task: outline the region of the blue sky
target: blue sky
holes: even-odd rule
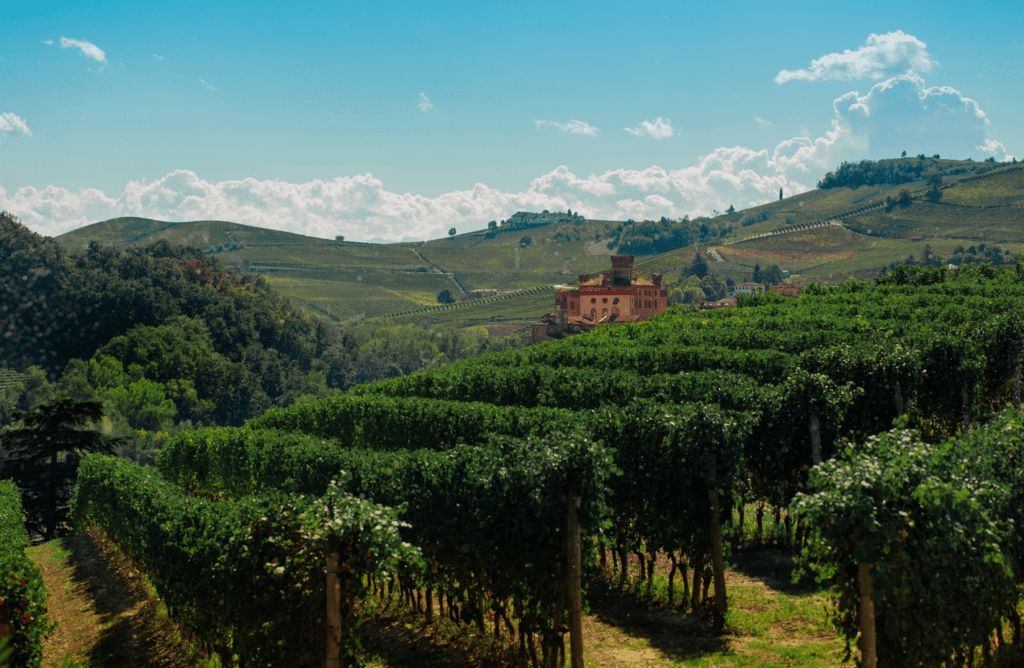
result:
[[[841,161],[911,154],[1007,159],[1024,151],[1024,110],[1021,83],[1024,41],[1016,2],[989,2],[967,12],[962,3],[663,3],[437,3],[354,2],[306,4],[68,3],[36,1],[5,9],[5,36],[0,45],[0,205],[40,233],[52,235],[115,216],[136,215],[174,221],[220,219],[326,237],[432,238],[485,226],[518,210],[571,209],[593,218],[618,219],[706,214],[732,206],[743,208],[807,189]]]

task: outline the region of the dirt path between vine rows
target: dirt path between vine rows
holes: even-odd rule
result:
[[[617,587],[616,581],[594,580],[590,584],[583,629],[588,668],[668,668],[672,666],[714,666],[744,668],[755,665],[781,665],[806,668],[829,668],[843,664],[841,644],[833,631],[822,626],[822,597],[789,584],[792,558],[774,550],[744,550],[732,557],[733,565],[727,572],[731,611],[736,611],[724,636],[711,635],[707,621]],[[136,668],[197,668],[199,660],[186,642],[182,642],[133,564],[96,534],[86,534],[31,547],[28,553],[42,570],[47,591],[50,620],[59,624],[45,641],[43,667]],[[431,623],[396,603],[389,611],[371,610],[361,632],[365,663],[372,668],[508,668],[516,664],[514,641],[508,636],[494,637],[492,621],[485,636],[469,626],[436,619]],[[631,579],[639,575],[631,562]]]
[[[191,668],[197,664],[188,658],[191,653],[178,639],[170,623],[159,613],[156,601],[150,596],[140,575],[127,560],[110,547],[96,534],[85,534],[51,541],[30,548],[28,554],[42,571],[48,598],[49,618],[58,625],[44,643],[43,668],[67,665],[86,665],[92,668]]]

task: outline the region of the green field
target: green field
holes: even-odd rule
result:
[[[137,218],[121,218],[98,223],[57,237],[68,250],[82,250],[91,240],[125,249],[161,240],[198,247],[230,267],[264,274],[274,287],[304,309],[341,321],[364,317],[394,316],[401,322],[457,322],[464,326],[497,321],[535,320],[552,309],[552,294],[479,302],[457,308],[422,310],[444,289],[461,301],[474,289],[509,288],[527,289],[575,282],[579,274],[595,274],[610,267],[608,240],[614,241],[625,223],[614,221],[548,224],[526,229],[481,230],[426,242],[375,244],[334,241],[225,222],[170,223]],[[918,258],[928,245],[936,255],[951,254],[955,247],[981,241],[1020,253],[1024,248],[1024,170],[1020,166],[937,160],[949,174],[938,202],[924,197],[925,181],[890,186],[818,189],[713,219],[734,227],[726,238],[637,259],[636,268],[642,274],[662,273],[667,284],[679,282],[699,251],[721,279],[746,280],[756,265],[777,265],[799,276],[798,281],[838,282],[850,276],[870,280],[884,267],[913,255]],[[887,211],[879,206],[903,189],[919,194],[908,207]],[[822,223],[840,219],[844,227],[798,228]],[[781,231],[787,233],[744,241],[740,239]],[[716,262],[708,250],[716,248],[725,262]],[[975,177],[975,171],[993,171]]]

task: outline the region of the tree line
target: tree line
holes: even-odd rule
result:
[[[15,410],[28,411],[46,402],[61,399],[102,402],[106,417],[105,428],[134,442],[178,427],[237,425],[272,408],[328,395],[371,380],[395,377],[485,352],[521,345],[516,338],[490,339],[483,327],[462,330],[392,325],[384,321],[336,324],[308,316],[271,289],[264,276],[236,271],[194,248],[175,246],[163,241],[124,252],[92,242],[85,251],[68,253],[54,240],[34,233],[4,212],[0,216],[0,255],[6,259],[0,270],[0,366],[20,374],[0,389],[0,429],[12,422]]]
[[[994,158],[969,166],[959,161],[941,160],[938,154],[928,159],[923,153],[914,158],[906,158],[905,152],[903,158],[876,161],[864,160],[854,163],[845,161],[833,172],[828,172],[816,185],[821,189],[844,187],[855,189],[862,186],[885,185],[897,185],[924,180],[933,175],[950,176],[970,173],[981,174],[996,167]]]

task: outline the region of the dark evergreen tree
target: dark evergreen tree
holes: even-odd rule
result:
[[[60,399],[42,404],[31,411],[15,411],[13,418],[22,426],[0,433],[0,447],[6,454],[2,477],[12,477],[22,494],[27,528],[31,531],[50,539],[66,531],[67,504],[72,492],[79,462],[85,454],[96,453],[112,454],[119,441],[86,426],[99,422],[103,416],[103,406],[100,402]]]

